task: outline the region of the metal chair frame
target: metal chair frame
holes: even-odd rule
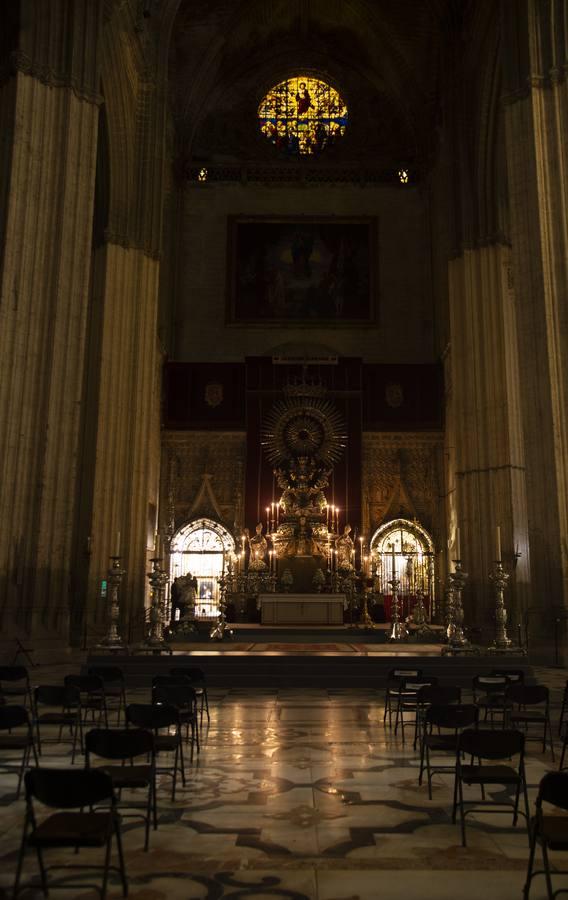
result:
[[[530,821],[524,761],[525,737],[521,731],[508,729],[498,730],[479,730],[467,729],[459,735],[456,753],[456,779],[452,817],[452,822],[456,821],[457,809],[459,805],[462,840],[462,845],[466,847],[466,816],[481,809],[487,810],[490,806],[493,813],[504,813],[513,807],[513,826],[517,826],[518,814],[525,815],[528,835],[530,840]],[[489,785],[516,786],[515,803],[497,803],[485,799],[485,787]],[[463,783],[470,785],[479,785],[481,789],[482,799],[478,801],[469,800],[465,801],[463,797]],[[482,765],[482,760],[509,760],[517,754],[519,758],[518,769],[511,765]],[[525,813],[519,813],[519,802],[521,789],[524,797]],[[462,763],[463,754],[471,756],[471,762],[468,766]],[[465,803],[472,804],[470,809],[465,808]],[[478,761],[478,765],[472,764],[475,757]],[[498,809],[499,804],[507,809]]]
[[[116,801],[110,777],[101,771],[81,769],[50,769],[38,768],[29,770],[25,775],[26,809],[22,838],[17,865],[13,897],[18,895],[26,849],[31,846],[36,850],[43,893],[48,896],[48,872],[54,869],[92,870],[102,868],[103,872],[102,885],[100,889],[102,900],[106,898],[109,869],[117,869],[121,879],[123,896],[127,896],[128,888],[122,845],[119,817],[116,810]],[[76,852],[82,847],[104,847],[104,861],[102,867],[85,864],[79,865],[44,865],[43,850],[51,848],[74,848]],[[38,823],[34,806],[34,800],[49,808],[65,811],[52,813]],[[110,862],[113,835],[116,837],[119,867],[111,867]],[[108,800],[108,809],[104,812],[85,812],[83,807],[92,807]],[[65,888],[85,889],[85,883],[73,885],[65,881]],[[74,813],[68,810],[81,810]]]
[[[455,757],[460,731],[472,727],[477,728],[478,720],[478,710],[475,705],[458,703],[444,704],[433,703],[425,712],[425,718],[420,750],[420,766],[418,782],[422,786],[424,769],[427,773],[428,791],[429,799],[432,800],[432,778],[434,774],[454,774],[454,803],[455,801]],[[453,754],[453,760],[452,765],[431,765],[430,751]],[[441,733],[444,729],[452,733],[447,734]],[[438,733],[433,732],[434,727]]]
[[[118,808],[122,818],[142,818],[145,824],[145,833],[144,850],[149,850],[150,823],[152,819],[154,831],[158,828],[156,790],[155,742],[153,734],[146,729],[129,729],[92,729],[85,735],[86,761],[86,768],[92,768],[91,755],[106,760],[121,761],[123,765],[104,765],[99,768],[111,777],[113,787],[118,794]],[[141,788],[147,789],[146,813],[126,813],[124,809],[140,809],[122,800],[122,790],[135,790]],[[134,764],[133,760],[140,756],[150,757],[150,762],[145,764]],[[131,765],[124,765],[129,760]]]
[[[197,708],[197,694],[185,676],[155,676],[152,683],[152,699],[153,703],[175,706],[179,710],[181,724],[186,726],[186,739],[190,744],[190,761],[193,760],[194,745],[200,753],[199,728],[199,720]]]
[[[421,737],[425,723],[425,715],[427,710],[431,705],[442,706],[461,703],[461,688],[456,686],[426,684],[418,691],[417,698],[417,706],[415,720],[415,729],[413,749],[416,749],[418,742]]]
[[[548,816],[543,813],[543,803],[547,803],[557,808],[568,810],[568,774],[561,772],[549,772],[541,779],[536,804],[535,815],[532,820],[531,838],[526,880],[523,889],[524,900],[529,900],[532,879],[538,875],[545,875],[548,900],[553,900],[558,894],[568,892],[566,888],[553,891],[548,853],[549,849],[564,851],[568,850],[568,816]],[[533,871],[537,844],[541,845],[543,860],[543,869]],[[555,869],[555,874],[568,874],[568,870]]]
[[[75,688],[79,691],[81,708],[81,721],[83,726],[89,725],[89,715],[90,713],[92,726],[108,728],[108,712],[103,678],[96,675],[77,675],[71,674],[64,677],[64,685]],[[95,713],[98,713],[98,721],[95,722]]]
[[[15,799],[19,799],[24,774],[29,765],[30,756],[33,752],[35,764],[39,765],[38,756],[34,740],[32,725],[26,706],[14,705],[0,706],[0,732],[9,731],[9,735],[0,734],[0,751],[22,751],[21,761],[17,769],[18,773],[18,781]],[[15,767],[7,762],[0,762],[0,768],[7,772],[12,772]],[[25,726],[26,734],[12,734],[12,729],[17,729]]]
[[[506,693],[506,699],[508,707],[508,713],[507,717],[509,727],[514,728],[524,726],[526,741],[542,741],[542,753],[546,752],[548,734],[552,760],[555,759],[549,708],[549,689],[543,685],[529,685],[515,684],[509,686]],[[539,725],[543,728],[542,737],[530,734],[527,728],[531,725]],[[543,712],[535,708],[544,706]],[[513,709],[516,704],[517,710]]]
[[[204,708],[207,716],[207,721],[210,722],[210,717],[207,688],[205,674],[202,669],[195,667],[178,666],[169,670],[172,677],[180,675],[185,675],[189,680],[191,685],[195,691],[198,699],[200,699],[200,726],[202,726]]]
[[[30,711],[33,711],[33,696],[27,668],[24,666],[11,665],[9,666],[0,666],[0,692],[9,703],[9,698],[23,696],[24,700],[23,704],[16,704],[29,707]],[[14,687],[16,682],[25,682],[21,688]],[[12,687],[6,689],[3,683],[6,682]]]
[[[387,676],[385,692],[385,699],[383,719],[383,723],[386,723],[387,715],[389,720],[389,727],[392,727],[392,711],[393,699],[396,707],[398,703],[398,696],[401,685],[405,678],[421,678],[424,671],[420,668],[410,668],[398,667],[390,670]]]
[[[511,683],[507,675],[475,675],[472,681],[473,702],[484,712],[484,723],[489,719],[492,729],[495,724],[495,714],[501,716],[500,726],[505,728],[507,714],[506,691]]]
[[[120,727],[121,713],[125,718],[125,713],[127,702],[126,685],[123,670],[117,666],[96,666],[88,668],[88,674],[100,677],[104,685],[105,697],[107,704],[107,711],[110,712],[114,707],[109,705],[109,701],[116,699],[119,701],[116,706],[117,712],[117,727]]]
[[[40,756],[42,752],[42,742],[40,726],[54,725],[59,726],[59,737],[53,743],[62,742],[62,733],[65,726],[70,728],[72,736],[72,765],[75,761],[77,738],[79,734],[80,749],[83,753],[83,737],[80,694],[74,686],[48,685],[42,685],[35,688],[34,695],[34,721],[37,743],[37,750]],[[38,706],[60,707],[60,711],[40,713]]]
[[[127,725],[151,731],[154,736],[154,749],[156,757],[162,752],[174,752],[174,758],[173,767],[155,767],[156,774],[164,774],[172,778],[172,787],[171,800],[174,802],[177,782],[177,773],[179,768],[183,787],[186,783],[180,715],[177,707],[164,704],[128,704],[126,711]],[[169,729],[167,734],[159,734],[162,729]],[[176,729],[174,735],[169,732],[170,728]]]
[[[418,717],[418,698],[420,690],[425,687],[434,687],[438,685],[438,681],[437,677],[429,677],[424,676],[417,678],[404,679],[401,684],[398,693],[394,733],[396,736],[400,723],[403,745],[405,742],[405,729],[404,711],[414,713],[414,717],[409,724],[413,724],[415,731],[415,740],[416,742],[417,728],[416,722]]]

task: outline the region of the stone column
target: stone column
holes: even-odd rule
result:
[[[2,248],[0,323],[0,454],[3,462],[0,483],[0,513],[3,537],[0,547],[0,624],[4,634],[27,635],[36,647],[67,642],[72,531],[76,489],[78,439],[81,405],[98,118],[99,46],[102,4],[79,0],[55,0],[46,5],[24,0],[18,4],[19,20],[14,19],[13,51],[4,62],[4,79],[0,88],[0,244]]]
[[[520,385],[527,478],[527,495],[531,557],[532,606],[531,631],[547,642],[553,637],[554,620],[568,605],[568,208],[568,87],[566,82],[568,25],[562,0],[545,4],[532,0],[517,4],[503,4],[503,25],[506,80],[504,102],[506,129],[518,336]]]
[[[454,493],[450,495],[451,544],[449,558],[455,557],[455,529],[460,526],[463,567],[471,574],[464,602],[467,623],[489,626],[493,612],[493,597],[486,581],[495,557],[495,526],[501,526],[503,563],[506,570],[515,574],[508,595],[511,622],[521,623],[528,601],[528,555],[525,471],[521,428],[515,312],[509,248],[498,244],[465,251],[450,264],[451,380],[451,440],[454,444],[451,455]],[[522,555],[518,563],[514,553],[517,546]]]

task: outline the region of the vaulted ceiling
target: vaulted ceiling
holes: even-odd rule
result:
[[[333,150],[338,160],[374,159],[378,162],[412,160],[427,165],[436,143],[441,68],[448,36],[471,4],[466,0],[293,0],[182,0],[173,30],[170,57],[170,89],[179,153],[183,159],[235,160],[269,158],[273,149],[258,133],[255,111],[264,93],[278,81],[301,70],[320,74],[340,89],[348,104],[351,124],[345,139]]]

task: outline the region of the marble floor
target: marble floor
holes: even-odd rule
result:
[[[467,849],[461,846],[459,828],[451,823],[452,783],[448,776],[435,776],[432,802],[417,781],[417,756],[409,739],[404,745],[382,721],[382,690],[343,690],[259,689],[211,689],[211,722],[203,727],[201,752],[187,768],[187,784],[171,803],[167,779],[158,787],[159,827],[151,836],[149,853],[143,852],[143,825],[130,821],[123,827],[131,900],[247,898],[276,898],[332,900],[401,900],[411,898],[521,900],[529,845],[522,821],[513,829],[509,816],[478,815],[469,819]],[[0,896],[10,897],[23,816],[23,801],[15,801],[15,777],[4,773],[0,777]],[[534,745],[529,743],[528,770],[529,794],[532,807],[540,777],[555,764]],[[555,719],[567,674],[565,670],[538,670],[536,676],[553,688]],[[26,860],[21,898],[39,898],[36,860],[29,854]],[[69,765],[69,745],[54,744],[44,750],[42,765]],[[88,875],[83,887],[50,891],[50,897],[97,897]],[[35,683],[53,683],[57,672],[34,670]],[[543,878],[535,880],[530,900],[546,897]],[[558,868],[568,868],[568,854],[553,855]],[[148,691],[136,690],[128,700],[145,702]],[[117,880],[112,882],[109,897],[122,896]],[[568,887],[568,877],[557,876],[555,887]],[[81,851],[81,861],[87,860],[91,851]]]

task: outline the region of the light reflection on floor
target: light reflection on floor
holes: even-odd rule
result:
[[[451,823],[452,784],[447,776],[436,776],[431,802],[426,788],[417,785],[417,753],[382,725],[382,692],[373,690],[247,689],[211,689],[211,723],[203,728],[201,754],[188,769],[187,783],[172,804],[166,783],[159,788],[159,829],[152,833],[150,853],[142,853],[142,825],[129,823],[124,830],[131,899],[145,900],[234,897],[346,900],[437,898],[521,900],[528,843],[523,827],[512,828],[508,816],[471,818],[468,847],[462,849],[458,827]],[[21,829],[23,802],[13,800],[14,776],[0,775],[2,845],[0,886],[10,890]],[[531,804],[541,775],[553,764],[531,744],[528,765]],[[69,765],[68,745],[54,745],[43,755],[43,764]],[[547,670],[540,673],[554,688],[555,716],[566,675],[563,671]],[[37,876],[36,861],[29,855],[25,871],[26,880]],[[536,881],[530,900],[545,898],[544,885]],[[89,899],[96,895],[87,888],[72,895]],[[147,700],[147,692],[138,690],[129,699]],[[41,897],[39,890],[27,890],[21,897]],[[568,860],[560,853],[553,858],[566,868]],[[118,885],[113,882],[110,897],[120,897]],[[51,897],[70,896],[70,892],[52,891]],[[555,886],[568,886],[568,879],[560,878]]]

